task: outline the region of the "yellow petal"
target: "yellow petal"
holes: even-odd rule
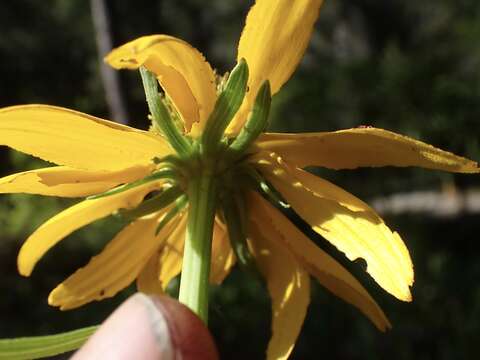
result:
[[[167,35],[151,35],[136,39],[112,51],[104,60],[116,69],[136,69],[143,65],[149,70],[156,74],[161,85],[165,92],[172,100],[177,109],[184,119],[186,131],[190,131],[192,124],[199,122],[202,127],[213,109],[216,99],[216,84],[213,70],[200,52],[184,41]]]
[[[211,266],[210,279],[210,283],[218,285],[222,283],[225,278],[229,273],[235,262],[235,258],[233,253],[225,226],[217,217],[214,226],[212,245]]]
[[[358,281],[341,265],[317,246],[276,209],[260,196],[255,194],[251,206],[251,219],[268,234],[272,234],[271,236],[282,241],[305,269],[312,275],[325,287],[337,296],[356,307],[366,315],[375,325],[379,330],[384,331],[391,326],[388,320],[382,310]]]
[[[162,288],[165,290],[172,279],[178,275],[182,268],[183,252],[186,228],[186,224],[187,218],[186,214],[183,212],[177,216],[181,217],[179,222],[176,228],[168,238],[162,247],[162,249],[159,258],[159,277]]]
[[[18,173],[7,176],[0,179],[0,193],[21,193],[68,197],[83,197],[104,192],[120,184],[134,181],[145,176],[152,170],[151,166],[147,165],[123,170],[110,172],[100,171],[88,171],[75,169],[63,166],[45,168]]]
[[[26,105],[5,108],[0,110],[0,144],[54,163],[80,169],[95,171],[116,171],[150,163],[153,157],[162,157],[172,152],[165,141],[161,137],[145,132],[111,122],[68,109],[44,105]]]
[[[146,263],[148,254],[145,249],[151,250],[152,245],[155,241],[154,235],[157,219],[150,217],[137,220],[126,227],[111,240],[99,255],[93,257],[85,267],[78,270],[50,293],[48,301],[51,306],[59,306],[63,310],[71,309],[92,301],[114,296],[118,292],[130,284],[137,276]]]
[[[156,214],[138,219],[125,227],[104,249],[100,254],[92,258],[86,266],[78,270],[50,293],[48,301],[51,306],[59,306],[63,310],[74,308],[95,300],[100,300],[113,296],[133,282],[160,244],[162,238],[166,237],[176,224],[175,219],[167,224],[156,237],[155,232],[159,219],[169,209],[164,209]]]
[[[159,274],[159,255],[156,251],[150,258],[138,275],[136,282],[137,290],[144,293],[149,294],[163,294],[163,290],[158,276]]]
[[[313,229],[346,254],[348,258],[352,261],[360,257],[367,261],[367,271],[381,287],[399,299],[406,301],[411,301],[410,287],[413,283],[413,266],[407,248],[398,234],[389,229],[375,211],[350,194],[338,188],[323,180],[317,183],[315,176],[299,169],[288,167],[277,154],[271,154],[269,162],[265,161],[258,164],[259,169],[301,217],[311,225]],[[358,208],[362,203],[364,208],[355,211],[344,205],[346,203],[355,204]]]
[[[476,162],[470,160],[439,149],[425,143],[386,130],[374,128],[356,128],[331,132],[292,134],[268,133],[262,135],[256,144],[259,148],[274,151],[291,163],[302,168],[308,166],[319,166],[334,169],[351,169],[361,167],[400,166],[415,166],[446,171],[468,173],[476,173],[480,171]]]
[[[244,58],[249,66],[248,92],[240,110],[230,127],[231,132],[235,133],[239,131],[252,107],[256,95],[263,81],[269,79],[271,86],[272,94],[275,94],[290,77],[301,60],[310,40],[311,34],[323,0],[257,0],[247,16],[246,23],[239,42],[237,61]]]
[[[159,182],[152,182],[137,187],[118,194],[107,197],[91,200],[83,201],[63,211],[47,221],[36,230],[26,241],[21,248],[18,256],[17,263],[20,274],[25,276],[29,276],[39,259],[52,247],[65,237],[74,231],[94,221],[109,215],[121,208],[131,208],[137,206],[146,194],[159,186]]]
[[[269,343],[267,353],[267,359],[287,359],[294,346],[303,324],[310,299],[310,280],[308,275],[284,246],[275,239],[275,234],[266,232],[262,225],[258,226],[252,221],[249,227],[252,249],[259,268],[265,278],[272,302],[272,337]]]

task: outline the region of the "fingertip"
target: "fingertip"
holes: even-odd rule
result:
[[[197,359],[214,360],[218,359],[218,354],[212,338],[208,330],[200,319],[184,305],[173,299],[166,296],[148,296],[138,292],[125,301],[102,325],[99,329],[89,340],[74,356],[73,360],[94,359],[110,359],[121,360],[125,359],[154,360],[169,360],[180,359],[184,360]]]

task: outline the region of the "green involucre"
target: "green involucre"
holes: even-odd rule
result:
[[[141,179],[127,184],[121,185],[117,187],[100,194],[98,194],[87,197],[87,200],[99,199],[104,197],[114,195],[126,191],[152,181],[163,179],[175,179],[177,175],[177,170],[170,168],[163,168],[157,171],[156,171],[149,175]]]
[[[183,192],[179,186],[173,186],[160,192],[160,194],[156,195],[149,199],[144,201],[140,205],[133,209],[120,209],[118,213],[123,217],[129,220],[134,220],[138,218],[155,212],[164,208],[169,205],[183,194]]]
[[[267,79],[261,86],[256,96],[253,108],[244,126],[238,136],[233,141],[228,149],[233,158],[241,157],[250,146],[266,128],[268,124],[268,118],[271,102],[271,91],[269,82]]]
[[[169,111],[165,105],[161,100],[160,94],[158,92],[158,82],[154,74],[149,71],[145,68],[141,66],[140,71],[148,105],[153,121],[162,132],[172,147],[181,157],[189,155],[191,148],[189,140],[180,132],[174,121],[171,117]]]
[[[246,210],[241,197],[226,191],[222,196],[221,202],[222,204],[222,208],[228,231],[230,242],[238,262],[242,269],[251,274],[257,277],[260,277],[255,260],[248,247],[247,241],[246,220]]]
[[[202,134],[202,145],[206,153],[214,152],[219,146],[224,132],[242,104],[246,91],[249,71],[248,66],[244,59],[241,59],[237,65],[232,71],[229,77],[225,87],[218,97],[213,110],[207,121],[205,128]]]
[[[245,166],[242,170],[245,175],[246,175],[249,182],[253,187],[257,191],[261,194],[265,196],[268,200],[278,207],[285,208],[285,209],[290,208],[290,205],[284,200],[276,189],[272,185],[267,182],[257,170],[250,166]]]
[[[183,210],[188,202],[188,197],[184,194],[177,198],[175,202],[176,202],[175,206],[165,215],[159,223],[156,229],[155,234],[156,236],[160,232],[163,227],[171,220],[182,210]]]

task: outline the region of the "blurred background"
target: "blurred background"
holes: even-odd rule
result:
[[[295,75],[275,98],[270,129],[277,131],[329,131],[363,125],[381,127],[417,138],[469,158],[480,160],[479,126],[480,116],[480,2],[473,0],[384,1],[372,0],[327,1],[321,12],[309,49]],[[480,262],[478,258],[480,223],[480,176],[449,174],[425,170],[385,168],[337,171],[318,170],[319,174],[373,205],[393,230],[399,231],[410,250],[416,274],[413,303],[402,303],[381,290],[364,271],[362,260],[351,264],[320,237],[312,235],[319,246],[328,251],[354,273],[383,308],[394,327],[385,334],[378,332],[360,312],[332,296],[316,284],[307,318],[292,357],[299,359],[472,359],[479,355],[480,325]],[[147,128],[146,108],[139,76],[134,72],[111,73],[99,66],[106,49],[147,34],[166,33],[185,39],[199,49],[220,74],[232,68],[236,58],[236,45],[251,1],[231,0],[161,0],[153,1],[17,0],[2,2],[0,10],[0,107],[29,103],[43,103],[67,107],[141,128]],[[0,338],[54,333],[101,322],[134,289],[130,288],[112,299],[88,305],[73,311],[61,312],[46,305],[49,291],[101,249],[122,225],[119,220],[108,218],[74,233],[48,253],[30,278],[22,278],[16,272],[16,255],[24,239],[44,221],[75,201],[24,195],[1,195],[0,203]],[[270,303],[265,289],[255,280],[235,270],[220,288],[212,288],[211,325],[223,359],[262,359],[270,334]],[[46,166],[41,161],[0,147],[0,175]]]

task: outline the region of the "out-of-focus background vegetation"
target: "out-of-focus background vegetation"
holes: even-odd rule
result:
[[[372,125],[410,135],[462,155],[479,160],[480,82],[480,2],[473,0],[380,1],[376,0],[338,0],[326,2],[304,59],[296,74],[275,98],[271,128],[277,131],[327,131],[363,125]],[[362,261],[351,264],[318,236],[315,241],[351,269],[383,307],[394,327],[385,334],[380,333],[357,311],[315,285],[308,315],[292,359],[472,359],[479,355],[480,325],[480,262],[478,258],[480,225],[478,197],[479,177],[409,169],[386,168],[336,172],[320,170],[320,174],[376,206],[391,227],[400,232],[411,252],[416,272],[413,303],[402,303],[380,290],[364,272]],[[30,103],[43,103],[64,106],[106,118],[111,117],[101,79],[90,2],[84,0],[2,1],[0,8],[0,106]],[[133,289],[129,290],[110,300],[91,304],[77,310],[61,312],[46,305],[49,291],[101,249],[121,225],[116,219],[106,219],[73,234],[51,251],[40,263],[30,279],[22,278],[16,273],[16,255],[24,239],[44,221],[73,202],[59,199],[22,195],[1,195],[0,207],[0,337],[14,337],[58,332],[101,322]],[[234,66],[237,42],[251,1],[231,0],[158,0],[106,1],[113,44],[118,45],[145,34],[166,33],[185,39],[203,52],[220,74]],[[221,288],[212,289],[211,326],[224,359],[262,358],[269,336],[270,309],[268,296],[260,283],[235,270]],[[120,120],[141,128],[147,127],[145,104],[138,73],[121,72],[120,78],[121,91],[128,115]],[[0,147],[1,175],[43,166],[39,160]]]

